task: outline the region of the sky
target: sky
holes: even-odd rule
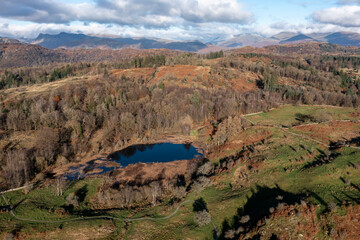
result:
[[[216,39],[227,39],[237,35],[250,33],[271,36],[283,31],[298,32],[306,34],[321,32],[350,31],[360,33],[360,0],[223,0],[0,0],[0,36],[18,38],[35,38],[41,33],[56,34],[62,32],[107,35],[114,35],[124,37],[137,37],[158,38],[174,40],[198,40],[206,42]]]

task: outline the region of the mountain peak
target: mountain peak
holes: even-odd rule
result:
[[[282,41],[280,41],[280,44],[291,43],[301,42],[308,41],[316,41],[316,40],[304,34],[301,33],[299,34]]]
[[[283,41],[290,38],[295,36],[299,34],[298,32],[293,32],[285,31],[287,32],[283,31],[285,32],[281,32],[271,37],[271,38],[276,40]]]

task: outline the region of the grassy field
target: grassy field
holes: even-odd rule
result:
[[[257,146],[255,151],[248,161],[239,164],[229,171],[223,172],[211,178],[213,184],[200,192],[189,192],[185,199],[203,199],[210,214],[220,233],[231,226],[237,218],[255,211],[266,210],[273,206],[276,202],[275,198],[279,195],[292,199],[303,199],[315,206],[320,224],[321,214],[326,214],[333,203],[339,206],[345,204],[356,205],[360,200],[360,150],[352,149],[345,147],[331,152],[336,157],[328,162],[319,161],[329,149],[312,141],[304,139],[288,134],[280,129],[266,127],[272,134],[262,145]],[[128,222],[104,220],[95,220],[47,224],[29,223],[15,220],[7,213],[0,213],[0,232],[5,233],[17,229],[21,236],[31,239],[66,239],[70,236],[81,238],[124,239],[213,239],[213,228],[210,224],[199,228],[194,221],[194,215],[192,203],[188,203],[172,218],[168,220]],[[14,208],[14,212],[21,217],[42,220],[57,220],[97,214],[104,214],[119,217],[138,217],[149,216],[156,217],[169,215],[177,206],[170,204],[170,199],[166,199],[155,207],[151,208],[123,210],[114,209],[100,212],[91,210],[91,204],[90,200],[95,194],[102,179],[86,179],[71,184],[62,197],[54,195],[51,187],[36,188],[26,195],[19,191],[7,193],[6,197]],[[317,111],[325,111],[331,114],[334,119],[353,119],[355,109],[345,108],[319,107],[300,107],[286,106],[280,109],[247,117],[252,121],[258,124],[267,124],[286,125],[296,122],[295,113],[308,114],[313,114]],[[69,194],[81,190],[85,190],[85,197],[79,206],[70,214],[59,211],[66,205],[66,198]],[[275,224],[287,220],[279,218],[271,221]],[[320,234],[322,238],[328,239],[324,229]],[[246,178],[239,178],[240,171],[247,174]],[[344,209],[338,208],[335,213],[344,214]],[[235,151],[227,150],[226,154],[234,154]],[[247,133],[238,138],[250,137]],[[260,133],[261,127],[255,130]],[[219,159],[209,159],[215,162]],[[250,128],[249,133],[255,131]]]
[[[280,108],[272,110],[272,111],[246,117],[248,119],[257,124],[263,124],[286,125],[290,125],[295,123],[298,121],[296,115],[297,114],[309,115],[313,115],[319,112],[329,113],[333,119],[338,120],[345,120],[360,119],[352,114],[360,111],[353,108],[349,108],[325,106],[295,106],[287,105],[289,106],[284,106]]]

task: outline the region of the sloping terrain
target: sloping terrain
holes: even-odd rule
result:
[[[71,60],[65,53],[57,52],[47,49],[37,45],[31,45],[16,43],[18,44],[10,44],[6,43],[4,44],[0,44],[0,67],[3,68],[30,66],[45,65],[50,64],[56,62],[66,62]]]
[[[61,33],[56,35],[44,34],[40,34],[37,38],[32,41],[32,43],[37,44],[44,47],[52,49],[61,48],[73,49],[82,48],[86,49],[91,48],[116,49],[130,48],[141,49],[165,49],[195,52],[202,49],[206,47],[205,44],[198,41],[168,41],[148,39],[126,38],[115,37],[109,38],[110,37],[91,36],[80,34]]]
[[[248,46],[253,47],[261,47],[274,45],[287,44],[292,44],[308,42],[312,41],[319,42],[334,44],[345,46],[349,46],[360,47],[360,34],[353,32],[346,32],[324,33],[317,33],[307,34],[292,32],[282,32],[270,37],[262,36],[254,34],[245,34],[228,39],[224,41],[214,42],[215,45],[219,47],[234,48],[244,47]]]
[[[338,33],[333,33],[328,35],[324,37],[326,41],[333,44],[337,44],[347,46],[355,46],[360,47],[360,35],[356,33],[346,32],[336,32]]]
[[[209,156],[209,160],[215,164],[220,163],[220,167],[215,167],[210,178],[211,184],[199,190],[193,186],[183,200],[200,199],[204,202],[218,230],[218,239],[249,239],[256,237],[267,239],[275,236],[279,239],[297,238],[301,239],[318,238],[330,239],[335,238],[355,239],[359,232],[357,221],[360,213],[357,203],[359,196],[359,183],[360,150],[345,148],[329,151],[337,157],[320,163],[319,158],[329,150],[325,147],[309,139],[298,137],[263,123],[265,121],[276,123],[283,120],[296,123],[296,113],[310,114],[317,111],[320,107],[304,106],[300,107],[289,106],[265,113],[243,116],[255,122],[239,135],[234,135],[228,139],[228,143],[219,149],[215,149]],[[172,205],[171,198],[166,198],[154,207],[145,206],[140,202],[138,208],[128,209],[113,209],[120,200],[115,194],[115,185],[110,184],[111,188],[107,189],[108,181],[123,179],[119,174],[112,174],[104,178],[99,176],[74,182],[65,189],[64,196],[55,196],[51,182],[40,185],[26,195],[20,192],[7,193],[6,196],[14,207],[16,216],[39,220],[54,221],[70,219],[79,216],[96,216],[103,215],[133,218],[147,216],[168,216],[178,204]],[[13,232],[16,237],[21,238],[25,236],[64,239],[69,236],[76,236],[83,239],[94,238],[109,238],[116,237],[136,239],[198,239],[211,238],[214,233],[210,224],[200,225],[194,221],[196,213],[192,209],[191,204],[180,207],[179,213],[166,220],[153,221],[149,220],[129,222],[115,221],[101,219],[68,223],[35,223],[28,225],[23,221],[23,227]],[[350,108],[343,109],[322,106],[321,109],[335,115],[341,120],[346,120],[358,111]],[[19,220],[11,220],[9,213],[1,213],[0,220],[5,223],[0,229],[5,235]],[[72,211],[66,208],[68,196],[74,193],[84,194],[86,195]],[[245,155],[239,155],[239,159],[234,156],[245,146],[250,147]],[[198,128],[197,140],[206,139],[202,128]],[[104,206],[99,189],[109,198]],[[130,171],[146,167],[143,163],[131,167]],[[98,232],[81,230],[97,226]],[[248,141],[248,137],[253,137],[253,141]],[[309,167],[309,163],[318,163]],[[304,131],[296,130],[306,135]]]
[[[235,36],[229,39],[216,38],[207,44],[197,41],[175,41],[159,39],[133,38],[124,38],[117,36],[107,36],[95,35],[75,34],[63,32],[55,35],[47,34],[41,34],[36,38],[28,41],[28,43],[37,44],[45,48],[54,49],[62,48],[67,49],[115,49],[117,50],[129,48],[136,49],[165,49],[192,52],[208,53],[214,51],[232,49],[242,47],[261,47],[275,45],[305,43],[310,41],[336,44],[344,46],[349,46],[360,47],[360,34],[353,32],[316,33],[307,34],[292,32],[282,32],[270,37],[263,36],[256,34],[244,34]],[[0,43],[19,43],[17,39],[1,38]]]
[[[314,41],[314,39],[310,37],[303,34],[299,34],[295,36],[285,40],[281,41],[280,40],[280,44],[295,43],[310,41]]]
[[[261,48],[256,48],[248,47],[231,50],[229,52],[242,53],[247,53],[270,54],[281,54],[285,56],[290,56],[291,54],[308,55],[321,55],[325,54],[338,55],[349,55],[351,56],[359,54],[360,50],[358,47],[347,47],[328,43],[308,42],[303,43],[291,44],[278,45],[268,46]]]
[[[0,43],[20,43],[18,40],[9,38],[0,37]]]
[[[177,51],[164,49],[148,50],[129,49],[117,50],[87,49],[67,50],[63,49],[53,50],[42,47],[38,45],[15,43],[4,43],[0,45],[0,68],[24,67],[29,66],[42,66],[57,63],[80,62],[118,61],[133,58],[136,56],[143,56],[153,54],[175,55],[181,53]]]
[[[0,110],[0,190],[11,190],[0,194],[0,237],[24,239],[67,239],[71,237],[82,239],[345,239],[355,239],[359,232],[358,224],[360,193],[360,110],[360,80],[355,73],[359,68],[358,48],[311,42],[261,48],[246,48],[203,55],[187,53],[179,53],[156,55],[136,56],[146,51],[127,50],[129,59],[120,62],[72,63],[52,67],[8,69],[1,71]],[[134,163],[122,168],[109,157],[113,152],[126,149],[130,146],[166,142],[192,144],[203,153],[203,158],[170,162]],[[86,54],[99,50],[58,50],[54,52]]]
[[[257,75],[250,72],[245,73],[237,70],[227,69],[222,72],[215,73],[216,70],[209,67],[186,65],[178,65],[174,66],[164,66],[156,68],[156,70],[151,68],[136,69],[114,70],[113,73],[118,76],[124,76],[132,78],[140,78],[144,79],[148,86],[162,83],[167,85],[174,84],[185,87],[198,86],[205,88],[210,87],[226,88],[230,86],[234,89],[242,92],[252,90],[256,88],[256,83]]]
[[[244,35],[236,36],[232,38],[225,41],[220,41],[222,42],[217,43],[217,46],[229,48],[237,48],[246,46],[261,47],[278,44],[280,42],[276,40],[268,38],[258,35],[254,35],[248,34],[249,35]]]

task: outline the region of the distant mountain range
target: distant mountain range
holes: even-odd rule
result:
[[[118,60],[127,59],[138,55],[155,54],[176,55],[185,52],[194,52],[207,53],[213,51],[235,49],[240,48],[239,52],[256,51],[264,52],[271,51],[302,51],[302,53],[313,54],[316,52],[327,52],[336,53],[337,51],[358,53],[360,49],[356,48],[344,48],[337,45],[360,47],[360,34],[348,32],[305,34],[287,32],[283,32],[270,37],[266,37],[254,34],[249,34],[239,35],[227,40],[223,40],[220,38],[214,39],[215,42],[206,44],[199,41],[168,41],[159,39],[133,38],[121,38],[110,36],[92,36],[81,34],[76,34],[62,33],[55,35],[45,34],[41,34],[35,39],[26,40],[28,43],[14,39],[0,37],[0,68],[24,66],[38,66],[61,62],[77,62],[81,61],[94,62],[109,60]],[[285,47],[290,44],[298,44],[299,49],[293,47],[287,48]],[[242,48],[246,46],[250,47],[257,47],[258,50]],[[258,48],[267,46],[267,48]],[[274,48],[280,45],[279,48]]]
[[[271,37],[266,37],[259,35],[248,34],[236,36],[228,40],[216,43],[216,45],[220,46],[224,48],[237,48],[246,46],[259,47],[282,44],[292,44],[312,41],[319,42],[324,42],[346,46],[353,46],[360,47],[360,34],[351,32],[322,33],[307,34],[287,32],[283,32],[278,34]]]
[[[115,49],[133,48],[138,49],[165,49],[195,52],[199,50],[207,47],[207,45],[199,41],[169,41],[158,39],[134,38],[106,37],[108,36],[92,36],[81,34],[62,33],[55,35],[45,34],[41,34],[35,39],[28,42],[39,45],[50,49],[63,48],[72,49],[81,48],[88,49],[92,48]]]
[[[260,47],[283,44],[291,44],[314,41],[317,42],[324,42],[346,46],[353,46],[360,47],[360,34],[352,32],[318,33],[308,34],[289,32],[282,32],[271,37],[267,37],[256,34],[246,34],[238,35],[226,40],[221,37],[214,38],[211,42],[205,43],[198,41],[172,41],[160,39],[136,38],[122,38],[117,36],[87,35],[83,34],[61,33],[55,35],[47,34],[40,34],[36,39],[27,39],[26,43],[36,44],[49,49],[65,48],[66,49],[91,49],[95,48],[104,49],[123,49],[127,48],[140,49],[166,49],[193,52],[207,52],[217,50],[224,50],[248,46],[255,47]],[[15,43],[20,41],[7,38],[0,38],[0,43]]]

